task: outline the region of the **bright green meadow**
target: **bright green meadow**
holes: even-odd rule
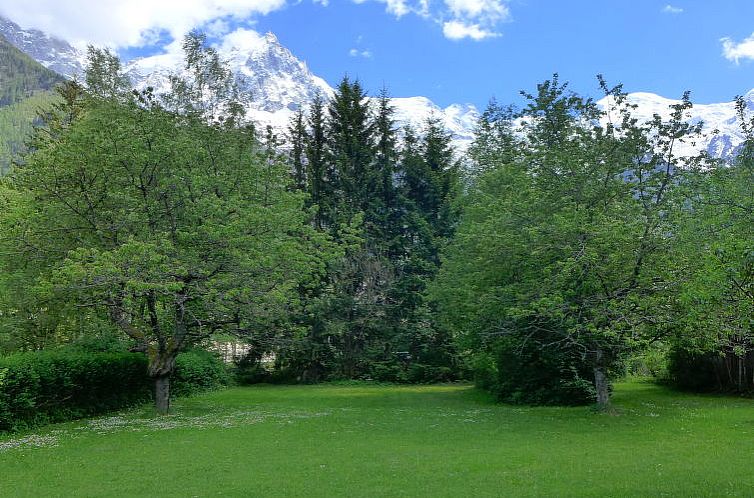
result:
[[[0,437],[0,497],[74,496],[79,497],[112,496],[208,497],[213,496],[341,496],[364,497],[399,496],[754,496],[754,402],[748,399],[679,394],[649,383],[633,382],[616,385],[613,413],[600,413],[588,408],[532,408],[496,404],[483,393],[466,385],[404,386],[351,385],[271,386],[233,388],[175,401],[172,416],[154,417],[150,406],[105,417],[50,426],[33,432]]]

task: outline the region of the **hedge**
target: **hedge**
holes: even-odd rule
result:
[[[94,353],[42,352],[18,354],[0,358],[0,432],[19,430],[42,424],[64,421],[95,415],[128,407],[149,401],[152,397],[152,382],[147,373],[147,359],[143,354],[131,353]],[[183,395],[218,386],[226,382],[224,367],[216,357],[207,352],[189,352],[178,356],[173,381],[173,394]]]

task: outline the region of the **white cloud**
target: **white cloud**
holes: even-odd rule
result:
[[[228,29],[216,21],[226,18],[243,20],[255,15],[263,15],[286,6],[286,0],[64,0],[2,1],[0,12],[24,27],[33,27],[58,36],[80,46],[89,42],[114,47],[143,46],[154,42],[165,33],[176,40],[192,29],[209,27],[214,30]]]
[[[360,50],[356,48],[352,48],[349,52],[349,56],[354,57],[369,58],[373,57],[371,51],[367,50]]]
[[[411,12],[407,4],[404,0],[385,0],[387,12],[394,15],[399,18]]]
[[[220,18],[203,25],[203,31],[210,37],[217,38],[221,37],[230,31],[230,25],[226,19]]]
[[[508,7],[499,0],[445,0],[445,4],[456,19],[466,19],[470,20],[479,19],[494,22],[507,19],[510,15]]]
[[[0,15],[4,15],[26,28],[37,28],[82,47],[89,43],[113,48],[140,47],[158,43],[164,45],[177,42],[191,29],[201,29],[214,38],[221,38],[239,23],[248,26],[251,19],[301,2],[303,0],[0,0]],[[376,1],[382,3],[387,13],[397,18],[413,14],[436,24],[447,38],[454,40],[481,40],[498,36],[498,25],[510,19],[509,0],[351,0],[357,3]],[[310,0],[327,7],[331,0]]]
[[[747,59],[754,60],[754,32],[752,35],[738,43],[733,41],[731,38],[727,37],[721,39],[723,50],[723,56],[727,59],[736,63],[739,64],[741,59]]]
[[[446,37],[452,40],[470,39],[478,41],[499,36],[497,29],[499,24],[510,20],[511,16],[507,4],[510,0],[373,0],[385,4],[385,11],[399,18],[408,14],[413,14],[429,20],[441,26]],[[363,3],[370,0],[351,0],[358,4]]]
[[[486,38],[496,37],[500,34],[486,30],[477,24],[466,24],[460,21],[450,21],[443,24],[443,33],[445,37],[454,40],[460,40],[465,38],[469,38],[476,41],[482,40]]]
[[[451,20],[443,22],[443,35],[452,40],[471,39],[477,41],[500,36],[496,29],[499,23],[510,20],[510,10],[502,0],[443,0]]]
[[[685,9],[668,4],[660,10],[662,13],[671,14],[680,14],[684,12],[684,10]]]
[[[419,13],[415,5],[411,5],[405,0],[376,0],[376,1],[385,5],[386,12],[398,18],[400,18],[409,13]],[[370,0],[351,0],[357,4],[362,4]]]
[[[264,44],[264,36],[253,30],[239,28],[232,32],[225,35],[222,40],[221,47],[224,53],[234,49],[239,49],[242,51],[249,52],[253,51],[258,47]]]

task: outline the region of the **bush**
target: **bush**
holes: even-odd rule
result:
[[[215,389],[228,384],[230,379],[224,364],[216,354],[202,350],[193,350],[180,354],[176,359],[176,368],[172,378],[171,392],[174,396],[184,396],[207,390]]]
[[[689,350],[676,346],[670,351],[668,369],[670,383],[680,389],[701,392],[723,391],[723,383],[719,374],[721,362],[720,354],[710,351],[699,351]]]
[[[715,392],[734,393],[750,395],[754,393],[754,341],[748,336],[717,337],[714,341],[704,337],[687,336],[676,338],[668,356],[668,380],[670,384],[679,389],[697,392]]]
[[[153,381],[147,376],[147,359],[143,354],[131,353],[99,353],[53,352],[40,352],[17,354],[0,359],[0,432],[19,430],[37,425],[81,418],[124,408],[149,401],[152,397]],[[173,381],[173,395],[183,395],[218,387],[228,381],[222,362],[210,353],[193,351],[178,356]]]
[[[558,348],[539,347],[536,343],[517,342],[516,340],[501,340],[498,345],[494,367],[483,364],[482,381],[487,385],[491,385],[491,390],[500,401],[517,404],[538,405],[585,405],[595,402],[595,390],[591,380],[591,370],[578,353],[570,350],[565,346]],[[490,373],[497,371],[495,383],[491,382]]]

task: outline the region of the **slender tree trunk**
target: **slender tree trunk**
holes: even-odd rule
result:
[[[596,359],[594,369],[594,379],[598,408],[603,410],[609,407],[609,384],[604,363],[604,355],[603,351],[598,349],[596,353]]]

